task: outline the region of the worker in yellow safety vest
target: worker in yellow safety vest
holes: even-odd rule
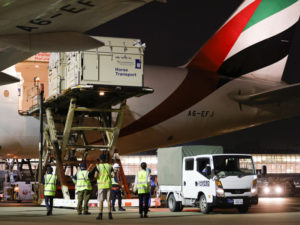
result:
[[[92,189],[91,181],[92,177],[92,176],[86,168],[86,164],[84,161],[80,166],[80,170],[78,170],[76,176],[75,174],[74,179],[76,183],[76,190],[78,195],[78,199],[77,210],[78,215],[81,215],[82,213],[82,203],[84,203],[84,207],[83,214],[85,215],[89,215],[92,213],[88,212],[88,204],[90,197]]]
[[[107,155],[101,154],[100,157],[100,162],[96,167],[95,179],[96,178],[97,178],[98,190],[99,212],[99,213],[96,219],[98,220],[102,220],[103,206],[104,199],[105,200],[107,200],[108,210],[108,217],[109,219],[113,219],[111,211],[111,198],[112,178],[112,167],[108,162],[108,157],[105,156]]]
[[[149,202],[150,183],[150,174],[146,171],[147,167],[147,163],[143,162],[141,164],[141,169],[137,174],[135,178],[135,183],[134,188],[136,193],[136,191],[138,192],[139,202],[139,210],[140,218],[148,218],[148,211],[149,207],[148,200]]]
[[[47,210],[47,216],[52,215],[53,203],[53,198],[54,198],[56,194],[56,190],[57,176],[53,174],[53,170],[51,166],[47,167],[47,173],[44,177],[43,183],[44,185],[44,193],[45,203]]]

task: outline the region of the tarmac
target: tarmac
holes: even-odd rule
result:
[[[300,198],[260,198],[259,205],[251,207],[247,214],[239,214],[236,209],[217,209],[213,212],[206,215],[201,213],[199,209],[195,208],[185,208],[183,212],[172,213],[166,208],[151,208],[149,214],[149,218],[139,218],[138,207],[127,207],[125,212],[113,212],[113,220],[109,220],[105,210],[102,221],[96,220],[98,208],[90,208],[91,215],[78,215],[74,209],[54,208],[52,216],[46,216],[46,211],[45,207],[39,206],[35,206],[29,203],[0,203],[0,225],[16,225],[53,224],[57,225],[102,224],[170,224],[174,225],[195,224],[208,224],[212,225],[216,224],[229,225],[235,224],[252,225],[256,224],[275,225],[299,224],[300,218]]]

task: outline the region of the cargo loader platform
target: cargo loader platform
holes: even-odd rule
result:
[[[153,93],[153,89],[145,87],[118,86],[98,85],[80,85],[72,88],[66,89],[63,93],[56,96],[52,96],[44,101],[44,108],[50,107],[54,109],[56,113],[63,114],[68,110],[70,101],[72,98],[76,98],[77,105],[84,105],[89,108],[103,108],[118,104],[132,97],[139,97],[148,94]],[[39,105],[33,105],[28,111],[22,112],[22,115],[26,115],[31,116],[38,117],[39,113]]]
[[[65,171],[66,167],[71,167],[71,176],[73,176],[73,167],[89,160],[95,162],[101,152],[113,158],[126,107],[126,100],[132,97],[139,97],[152,93],[153,89],[144,87],[143,68],[144,45],[140,45],[140,40],[134,39],[99,37],[93,37],[104,43],[102,47],[83,51],[52,53],[50,57],[48,72],[48,98],[44,100],[44,86],[37,82],[34,87],[37,95],[30,96],[36,104],[25,111],[19,111],[20,115],[38,117],[40,122],[39,165],[38,180],[40,184],[47,165],[56,166],[56,173],[59,179],[64,200],[70,199]],[[41,197],[42,193],[41,186],[38,186],[37,196]],[[35,82],[39,80],[35,78]]]
[[[126,99],[133,97],[140,97],[144,95],[152,93],[154,89],[142,87],[110,86],[100,85],[83,85],[68,89],[59,95],[49,98],[42,103],[42,108],[44,124],[43,125],[43,150],[39,153],[41,154],[43,171],[45,171],[46,166],[50,164],[51,159],[55,159],[57,169],[58,177],[61,183],[62,191],[64,199],[70,199],[68,191],[68,187],[64,167],[69,164],[76,155],[77,152],[81,152],[84,159],[90,151],[108,152],[111,158],[114,154],[119,133],[122,125],[123,117],[126,106]],[[86,135],[87,132],[97,134],[102,138],[102,143],[96,144],[90,144]],[[41,110],[39,104],[22,114],[35,117],[40,117]],[[89,120],[88,125],[84,121]]]

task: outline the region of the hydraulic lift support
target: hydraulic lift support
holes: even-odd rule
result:
[[[43,101],[38,105],[28,111],[27,115],[41,118],[44,122],[41,126],[41,136],[40,151],[40,157],[39,182],[41,182],[43,172],[50,158],[55,158],[57,173],[60,182],[64,199],[70,199],[67,182],[64,169],[64,165],[66,165],[70,162],[69,157],[75,151],[76,153],[94,151],[107,151],[112,158],[114,154],[126,107],[126,99],[133,97],[139,97],[153,92],[153,89],[142,87],[110,86],[95,85],[85,85],[68,89],[61,94]],[[97,132],[99,141],[99,134],[101,141],[97,144],[89,144],[87,136],[92,132]]]

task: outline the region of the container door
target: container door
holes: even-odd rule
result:
[[[88,81],[97,81],[99,80],[98,73],[98,60],[96,52],[84,52],[83,55],[83,79],[84,83],[88,83]]]

